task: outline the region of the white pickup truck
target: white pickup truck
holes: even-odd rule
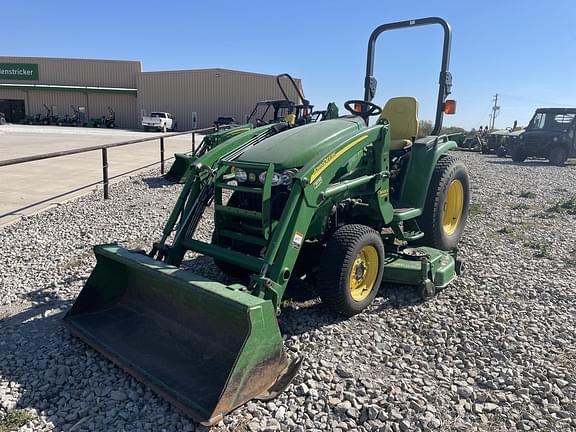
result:
[[[169,131],[167,130],[174,131],[176,128],[176,122],[174,116],[169,113],[165,112],[153,112],[148,116],[142,116],[142,125],[145,131],[156,130],[164,132]]]

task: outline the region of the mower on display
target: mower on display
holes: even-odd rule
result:
[[[54,109],[49,107],[45,104],[43,104],[44,107],[46,111],[46,115],[43,119],[43,124],[46,125],[56,125],[64,119],[64,118],[55,114],[54,113]]]
[[[86,127],[103,128],[116,128],[115,119],[116,121],[115,113],[110,106],[108,109],[108,115],[99,117],[91,118],[85,125]]]
[[[465,164],[446,153],[457,144],[440,133],[444,114],[453,112],[456,103],[447,100],[453,82],[448,68],[451,39],[450,27],[443,19],[434,17],[381,25],[372,32],[368,46],[364,99],[345,102],[350,115],[293,128],[283,122],[252,130],[250,139],[229,138],[193,161],[190,174],[165,225],[161,239],[147,252],[127,250],[115,244],[95,246],[97,264],[64,321],[70,331],[202,424],[213,425],[227,413],[251,399],[272,399],[283,391],[297,373],[301,360],[286,355],[277,319],[285,290],[291,281],[302,280],[313,286],[326,306],[349,318],[370,306],[383,282],[414,285],[424,300],[454,280],[463,266],[456,250],[468,216],[469,182]],[[418,129],[418,101],[412,97],[393,97],[381,108],[372,102],[377,88],[373,74],[375,43],[382,31],[438,24],[444,30],[443,49],[435,123],[432,136],[416,140]],[[204,278],[181,267],[187,251],[211,257],[224,273],[238,276],[247,283],[226,284]],[[194,235],[205,211],[213,203],[214,229],[211,242],[201,241]],[[374,125],[367,125],[371,116],[378,117]]]

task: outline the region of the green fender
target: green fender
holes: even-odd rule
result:
[[[456,142],[450,140],[446,135],[435,137],[427,137],[416,141],[413,146],[410,155],[409,163],[404,178],[399,199],[401,206],[409,208],[415,208],[423,210],[425,203],[431,178],[437,162],[442,155],[446,154],[449,150],[457,147]]]

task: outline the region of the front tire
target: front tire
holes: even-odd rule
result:
[[[568,157],[568,153],[566,149],[562,147],[554,147],[550,152],[549,157],[549,161],[550,165],[559,166],[563,166],[566,161]]]
[[[514,148],[511,153],[511,157],[514,163],[521,163],[525,161],[527,157],[527,155],[525,151],[519,148]]]
[[[227,262],[213,258],[214,263],[219,270],[227,276],[234,279],[238,279],[245,280],[249,277],[252,272],[246,269]],[[237,244],[232,240],[228,238],[223,237],[219,237],[217,232],[215,230],[212,235],[211,244],[223,247],[230,247],[233,249],[238,250],[245,252],[241,246]]]
[[[419,243],[442,250],[451,250],[456,247],[463,233],[468,213],[470,192],[468,172],[463,162],[452,156],[443,156],[436,163],[428,189],[426,201],[423,213],[418,219],[418,224],[424,233],[424,237]]]
[[[349,317],[359,313],[372,303],[378,292],[382,279],[385,255],[384,246],[380,234],[368,226],[355,224],[341,226],[330,238],[322,255],[317,278],[317,290],[324,304],[334,311]]]

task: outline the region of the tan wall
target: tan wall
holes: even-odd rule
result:
[[[232,116],[239,122],[243,122],[253,109],[257,101],[268,99],[279,99],[283,97],[277,86],[274,76],[243,72],[215,69],[187,71],[147,72],[139,74],[137,79],[138,95],[138,111],[144,110],[148,112],[157,111],[164,111],[172,113],[176,118],[179,130],[192,129],[192,112],[198,112],[198,127],[210,127],[219,116]],[[297,94],[286,84],[286,89],[291,99],[297,101]],[[297,83],[301,88],[301,82],[297,79]]]
[[[35,81],[29,80],[4,80],[0,79],[0,83],[48,84],[59,85],[75,85],[88,86],[111,87],[136,88],[136,78],[141,69],[140,61],[96,60],[23,57],[0,57],[0,63],[25,63],[38,64],[39,80]]]

